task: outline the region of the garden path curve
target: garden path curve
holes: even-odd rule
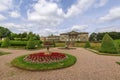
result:
[[[1,49],[0,47],[0,51],[5,51],[12,52],[12,54],[11,54],[0,56],[0,80],[120,80],[120,65],[116,64],[117,61],[120,61],[120,56],[108,56],[98,55],[94,53],[82,48],[78,48],[74,50],[66,50],[54,48],[50,50],[53,51],[58,51],[64,53],[68,53],[72,55],[76,56],[77,60],[76,64],[70,67],[62,69],[57,70],[43,71],[28,71],[20,69],[13,67],[10,63],[14,58],[21,55],[33,53],[41,51],[45,51],[45,49],[32,51],[23,50],[19,50]]]

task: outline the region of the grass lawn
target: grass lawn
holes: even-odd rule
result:
[[[102,53],[96,50],[92,49],[86,49],[93,52],[99,55],[103,55],[110,56],[120,56],[120,54],[116,54],[106,53]]]
[[[0,51],[0,56],[3,55],[10,54],[10,52],[4,52]]]
[[[64,68],[68,67],[74,64],[75,64],[76,60],[77,59],[73,56],[68,54],[66,54],[68,58],[67,58],[64,60],[59,62],[55,62],[48,64],[39,64],[35,63],[25,62],[23,59],[26,55],[15,58],[11,63],[12,65],[18,68],[24,69],[27,70],[50,70]]]
[[[56,47],[65,47],[65,43],[55,43]]]

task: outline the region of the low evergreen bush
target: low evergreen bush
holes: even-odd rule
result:
[[[88,40],[85,44],[84,48],[90,48],[91,46],[89,41]]]

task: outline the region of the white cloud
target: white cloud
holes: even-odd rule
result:
[[[6,19],[6,17],[0,14],[0,21],[1,21]]]
[[[11,8],[12,8],[13,4],[12,5],[13,0],[0,0],[0,12],[7,10]]]
[[[120,7],[115,7],[111,9],[110,9],[108,13],[109,14],[107,14],[104,16],[99,18],[99,22],[101,22],[111,21],[115,20],[120,19]]]
[[[105,4],[109,1],[107,0],[99,0],[99,1],[100,2],[95,4],[96,9],[98,7],[103,7],[105,5],[107,5]]]
[[[0,26],[2,26],[9,29],[14,32],[17,33],[22,32],[29,31],[30,25],[31,24],[21,24],[9,23],[1,23]],[[26,27],[26,25],[27,25],[27,26]]]
[[[77,15],[82,13],[92,6],[95,1],[96,0],[78,0],[78,2],[70,7],[65,15],[65,17],[69,17]]]
[[[82,31],[87,29],[88,27],[88,25],[74,25],[71,29],[71,30],[78,31]]]
[[[48,25],[49,23],[49,26],[56,26],[56,24],[58,24],[62,21],[63,17],[62,18],[63,13],[62,9],[58,7],[58,5],[57,4],[52,2],[48,2],[45,0],[39,0],[38,3],[36,3],[33,7],[34,11],[29,10],[27,14],[28,16],[28,20],[38,22],[44,25]]]
[[[17,11],[13,11],[9,13],[10,17],[17,18],[19,18],[21,16],[19,12]]]
[[[55,26],[61,23],[65,18],[69,18],[74,16],[77,15],[78,15],[82,13],[88,9],[94,4],[95,0],[78,0],[77,3],[73,4],[68,10],[67,13],[64,12],[62,8],[59,7],[57,3],[56,3],[52,0],[49,1],[45,0],[39,0],[38,2],[33,5],[32,3],[33,9],[29,9],[27,13],[28,19],[30,21],[41,23],[43,25],[48,25],[49,23],[49,26]]]
[[[94,31],[99,32],[120,32],[120,26],[110,26],[112,27],[106,27],[98,28]]]

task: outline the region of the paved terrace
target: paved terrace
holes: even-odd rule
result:
[[[13,67],[10,63],[14,58],[21,55],[33,53],[41,51],[45,51],[44,49],[42,50],[29,51],[25,50],[16,50],[0,49],[0,51],[7,51],[13,53],[11,54],[0,56],[0,80],[120,80],[120,65],[119,65],[114,62],[119,61],[120,61],[120,57],[118,56],[108,56],[98,55],[94,53],[82,48],[78,48],[74,50],[65,50],[54,48],[50,50],[52,51],[56,51],[64,53],[67,53],[76,56],[77,60],[76,64],[70,67],[62,69],[57,70],[43,71],[28,71],[20,69]]]

